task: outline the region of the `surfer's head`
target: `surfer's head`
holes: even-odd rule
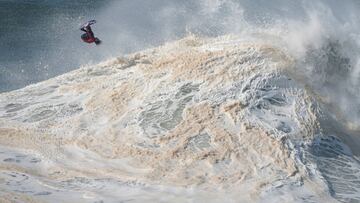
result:
[[[95,38],[95,44],[97,45],[101,44],[101,40],[97,38]]]

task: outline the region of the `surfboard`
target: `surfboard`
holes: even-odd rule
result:
[[[88,21],[81,26],[80,28],[84,28],[90,25],[92,25],[96,23],[96,20],[90,20]]]

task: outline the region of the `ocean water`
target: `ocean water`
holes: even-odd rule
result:
[[[22,0],[16,1],[8,0],[4,0],[0,2],[0,38],[1,42],[0,51],[0,90],[1,92],[20,88],[33,83],[44,80],[59,74],[71,70],[80,65],[79,60],[74,60],[71,63],[71,53],[74,47],[67,47],[62,45],[64,41],[75,42],[79,40],[78,24],[87,19],[93,18],[99,10],[110,1],[82,0],[78,1],[58,0],[50,1],[42,0],[34,1]]]
[[[126,0],[122,1],[18,1],[2,1],[1,5],[10,7],[6,11],[25,9],[24,13],[37,9],[37,14],[25,19],[18,11],[15,17],[2,18],[8,28],[0,33],[10,43],[2,47],[0,67],[14,67],[1,69],[0,119],[0,201],[31,202],[116,202],[120,201],[151,202],[360,202],[360,196],[360,60],[360,32],[359,1],[343,1],[227,0],[165,1]],[[101,46],[84,44],[79,39],[78,27],[84,20],[94,18],[99,22],[94,26],[95,34],[104,41]],[[21,44],[13,33],[23,33],[22,29],[34,29],[30,33],[45,39],[40,43],[26,40]],[[36,19],[38,27],[23,27],[27,20]]]

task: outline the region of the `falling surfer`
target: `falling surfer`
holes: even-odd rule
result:
[[[94,20],[92,20],[87,22],[81,26],[80,30],[84,31],[85,33],[81,35],[81,38],[84,42],[89,43],[96,43],[94,44],[99,45],[101,42],[101,40],[95,37],[93,32],[91,28],[91,25],[95,24],[97,22]]]

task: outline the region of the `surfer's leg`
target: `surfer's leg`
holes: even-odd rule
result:
[[[94,38],[94,34],[90,26],[87,26],[86,28],[87,32],[91,38]]]

